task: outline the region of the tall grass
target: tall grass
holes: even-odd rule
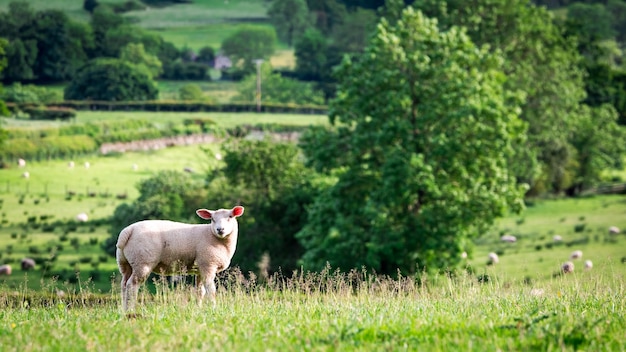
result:
[[[341,274],[328,270],[318,274],[299,274],[290,279],[275,276],[263,284],[243,278],[240,273],[232,270],[220,279],[217,306],[198,306],[190,287],[174,288],[158,282],[155,295],[142,290],[136,318],[127,318],[120,310],[118,292],[109,300],[85,290],[72,295],[48,300],[31,298],[29,290],[11,294],[1,290],[2,321],[0,325],[0,341],[5,351],[60,350],[68,351],[159,350],[299,351],[306,350],[424,350],[433,351],[570,350],[617,351],[626,349],[626,294],[623,281],[609,274],[596,275],[576,274],[556,278],[541,292],[522,285],[507,286],[497,281],[480,284],[471,275],[447,276],[391,279],[362,271]]]

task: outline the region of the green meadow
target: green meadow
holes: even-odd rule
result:
[[[155,294],[140,292],[140,303],[134,315],[127,318],[120,310],[118,291],[105,298],[92,294],[87,282],[80,293],[60,297],[51,291],[55,299],[36,301],[25,289],[14,292],[0,291],[0,341],[4,351],[110,351],[114,350],[147,351],[177,350],[184,351],[428,351],[623,351],[626,347],[626,303],[623,278],[609,271],[579,273],[550,279],[541,290],[519,284],[510,285],[497,280],[481,283],[468,276],[436,276],[417,285],[413,278],[392,279],[360,272],[343,275],[330,272],[296,276],[292,279],[273,279],[263,284],[247,280],[231,270],[231,275],[220,279],[216,306],[198,305],[189,287],[172,288],[160,281]]]
[[[0,170],[0,261],[13,264],[13,275],[0,277],[0,343],[6,351],[19,351],[202,350],[287,351],[367,350],[492,351],[511,350],[618,351],[626,349],[625,329],[626,235],[608,235],[608,226],[626,227],[626,199],[622,194],[569,199],[533,200],[522,214],[511,215],[498,221],[490,232],[480,237],[470,251],[466,269],[446,275],[419,274],[414,277],[390,278],[360,270],[342,274],[330,268],[325,272],[266,277],[238,272],[237,263],[218,278],[218,304],[198,307],[192,287],[173,287],[157,278],[141,289],[136,318],[129,318],[120,311],[119,277],[114,259],[105,255],[99,247],[112,230],[105,220],[119,204],[137,198],[136,183],[158,171],[192,169],[194,179],[202,183],[207,172],[221,163],[211,155],[221,149],[218,143],[101,156],[93,155],[76,158],[74,169],[68,168],[68,160],[29,161],[23,170],[16,165]],[[163,127],[190,117],[210,118],[225,129],[240,124],[275,123],[303,126],[328,123],[326,116],[268,114],[100,112],[80,111],[75,122],[46,122],[6,119],[5,128],[42,129],[69,123],[104,122],[116,119],[148,119]],[[19,267],[20,258],[53,253],[57,258],[52,267],[23,272]],[[562,276],[558,270],[574,250],[584,251],[582,260],[574,260],[575,272]],[[499,253],[499,264],[487,265],[487,253]],[[89,214],[87,223],[72,222],[80,211]],[[506,233],[517,237],[516,243],[504,243],[499,238]],[[63,220],[70,225],[46,230],[56,220]],[[583,260],[594,261],[592,270],[583,269]],[[65,273],[62,277],[50,277],[46,270]],[[255,234],[241,234],[240,242]],[[557,234],[563,238],[558,244],[552,239]],[[20,176],[28,169],[29,180]]]

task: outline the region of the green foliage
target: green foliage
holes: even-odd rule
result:
[[[85,154],[94,152],[97,148],[97,144],[91,137],[78,135],[76,136],[62,136],[50,135],[52,136],[23,138],[8,138],[4,143],[4,148],[0,150],[0,159],[5,163],[18,158],[24,158],[32,160],[46,160],[52,158],[62,158]]]
[[[373,10],[358,9],[357,10],[345,16],[343,21],[334,27],[331,36],[335,49],[339,49],[341,53],[351,54],[362,53],[368,43],[371,36],[375,29],[378,18]]]
[[[342,22],[348,12],[347,8],[343,2],[335,0],[324,0],[320,1],[307,1],[307,3],[309,10],[313,15],[314,26],[325,35],[330,35],[335,27]]]
[[[323,165],[322,157],[341,154],[340,167],[329,171],[338,177],[338,181],[320,194],[310,208],[307,225],[297,236],[306,250],[302,262],[307,269],[320,270],[329,261],[331,266],[347,270],[364,266],[385,274],[413,273],[424,269],[437,270],[457,266],[466,245],[508,210],[520,210],[523,189],[517,186],[508,161],[513,154],[513,141],[523,135],[523,125],[518,119],[519,109],[503,88],[502,60],[483,49],[478,49],[462,31],[456,28],[440,32],[436,22],[409,7],[394,27],[383,21],[366,52],[358,62],[345,61],[337,73],[340,80],[339,96],[331,105],[330,121],[337,125],[337,132],[319,133],[320,139],[309,138],[304,151],[316,151],[306,156]]]
[[[276,37],[276,33],[274,29],[265,27],[253,26],[247,26],[242,28],[224,40],[222,44],[222,49],[225,55],[229,56],[234,65],[247,72],[252,72],[254,69],[254,60],[259,59],[267,59],[275,52]]]
[[[65,89],[64,98],[70,100],[88,100],[121,101],[134,100],[139,101],[156,99],[158,92],[155,83],[148,74],[131,63],[117,59],[99,59],[91,61],[78,72],[77,76]]]
[[[491,50],[501,52],[506,62],[504,69],[509,77],[506,83],[507,90],[524,94],[525,98],[522,108],[522,119],[528,123],[527,141],[517,143],[516,168],[515,172],[519,180],[531,185],[530,195],[546,192],[557,193],[563,192],[574,175],[562,170],[572,169],[575,163],[571,136],[578,123],[580,104],[585,95],[581,57],[577,52],[576,41],[565,36],[562,29],[557,26],[550,12],[543,8],[532,5],[528,0],[519,0],[504,2],[485,0],[474,0],[470,3],[462,1],[450,0],[443,3],[435,0],[419,0],[415,5],[439,20],[442,28],[458,25],[467,28],[467,33],[477,45],[489,44]]]
[[[272,73],[270,64],[263,64],[261,70],[261,99],[263,103],[293,104],[304,105],[323,105],[324,99],[322,93],[314,90],[311,83],[303,82],[289,78],[283,77],[278,73]],[[233,98],[233,102],[252,102],[256,101],[257,89],[257,74],[250,74],[241,81],[238,90],[238,95]]]
[[[588,4],[577,2],[568,6],[567,11],[567,19],[580,27],[580,31],[593,38],[600,40],[612,39],[615,35],[613,29],[613,19],[611,15],[604,4],[597,3],[595,4]]]
[[[196,59],[199,62],[207,64],[211,64],[214,61],[215,57],[215,51],[212,47],[208,46],[204,46],[199,50],[198,55]]]
[[[199,85],[195,84],[186,84],[179,89],[179,99],[181,100],[196,101],[200,101],[204,100],[203,92]]]
[[[91,13],[95,10],[94,9],[100,5],[98,1],[96,0],[84,0],[83,5],[83,9],[88,12]]]
[[[31,119],[40,120],[68,120],[76,117],[76,112],[72,109],[53,107],[48,108],[34,107],[29,108],[24,108],[23,111],[28,114],[29,114]]]
[[[295,48],[296,66],[295,71],[298,77],[304,80],[313,80],[318,81],[327,77],[328,73],[326,65],[326,53],[328,45],[327,40],[319,30],[313,29],[308,29],[303,35],[295,44]]]
[[[43,104],[61,101],[62,97],[59,92],[40,86],[30,84],[26,85],[23,85],[19,83],[15,83],[5,88],[0,95],[0,99],[8,102],[24,104],[22,103],[35,104]]]
[[[206,80],[208,77],[208,73],[209,67],[207,64],[199,62],[191,62],[177,61],[164,66],[164,71],[162,77],[165,78],[175,80]]]
[[[120,51],[120,59],[132,63],[145,72],[152,78],[158,77],[162,72],[162,65],[157,56],[146,53],[143,43],[129,43]]]
[[[618,114],[611,105],[607,104],[596,108],[581,107],[579,123],[572,138],[572,144],[576,150],[575,159],[577,163],[576,179],[574,183],[580,191],[600,183],[603,170],[618,168],[623,168],[622,157],[626,149],[624,142],[624,130],[616,124]]]
[[[268,17],[276,29],[279,38],[287,43],[287,45],[291,47],[310,25],[311,18],[306,0],[273,0],[268,11]]]

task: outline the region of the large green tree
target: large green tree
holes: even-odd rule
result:
[[[268,12],[269,19],[276,29],[279,38],[283,40],[291,47],[294,43],[304,32],[311,24],[311,15],[305,0],[273,0]]]
[[[240,29],[222,42],[222,49],[225,55],[229,56],[233,63],[243,70],[247,72],[254,70],[254,60],[259,59],[268,59],[274,53],[276,41],[276,33],[274,28],[254,26],[247,26]]]
[[[91,61],[82,68],[75,77],[65,89],[64,94],[64,98],[68,100],[91,100],[114,101],[131,101],[152,100],[156,99],[158,95],[158,91],[155,83],[146,70],[126,61],[118,59],[96,59]]]
[[[424,268],[438,270],[456,266],[473,238],[479,235],[508,210],[520,210],[524,190],[517,184],[508,162],[514,153],[513,142],[524,137],[524,124],[517,118],[520,110],[514,103],[516,99],[502,87],[505,80],[500,57],[474,45],[464,31],[455,27],[440,32],[435,20],[429,19],[420,12],[408,7],[394,26],[383,20],[365,53],[358,61],[345,60],[338,72],[339,83],[338,96],[331,104],[330,118],[335,130],[317,130],[303,139],[302,147],[311,163],[319,169],[337,177],[337,182],[319,194],[309,211],[307,226],[296,235],[306,250],[301,263],[308,269],[322,269],[327,262],[344,270],[365,266],[384,274],[413,273]]]

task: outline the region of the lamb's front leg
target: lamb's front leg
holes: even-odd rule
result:
[[[209,299],[214,307],[216,304],[216,291],[215,280],[217,269],[212,267],[203,274],[201,274],[200,279],[198,286],[199,304],[201,305],[205,296],[208,292]]]

